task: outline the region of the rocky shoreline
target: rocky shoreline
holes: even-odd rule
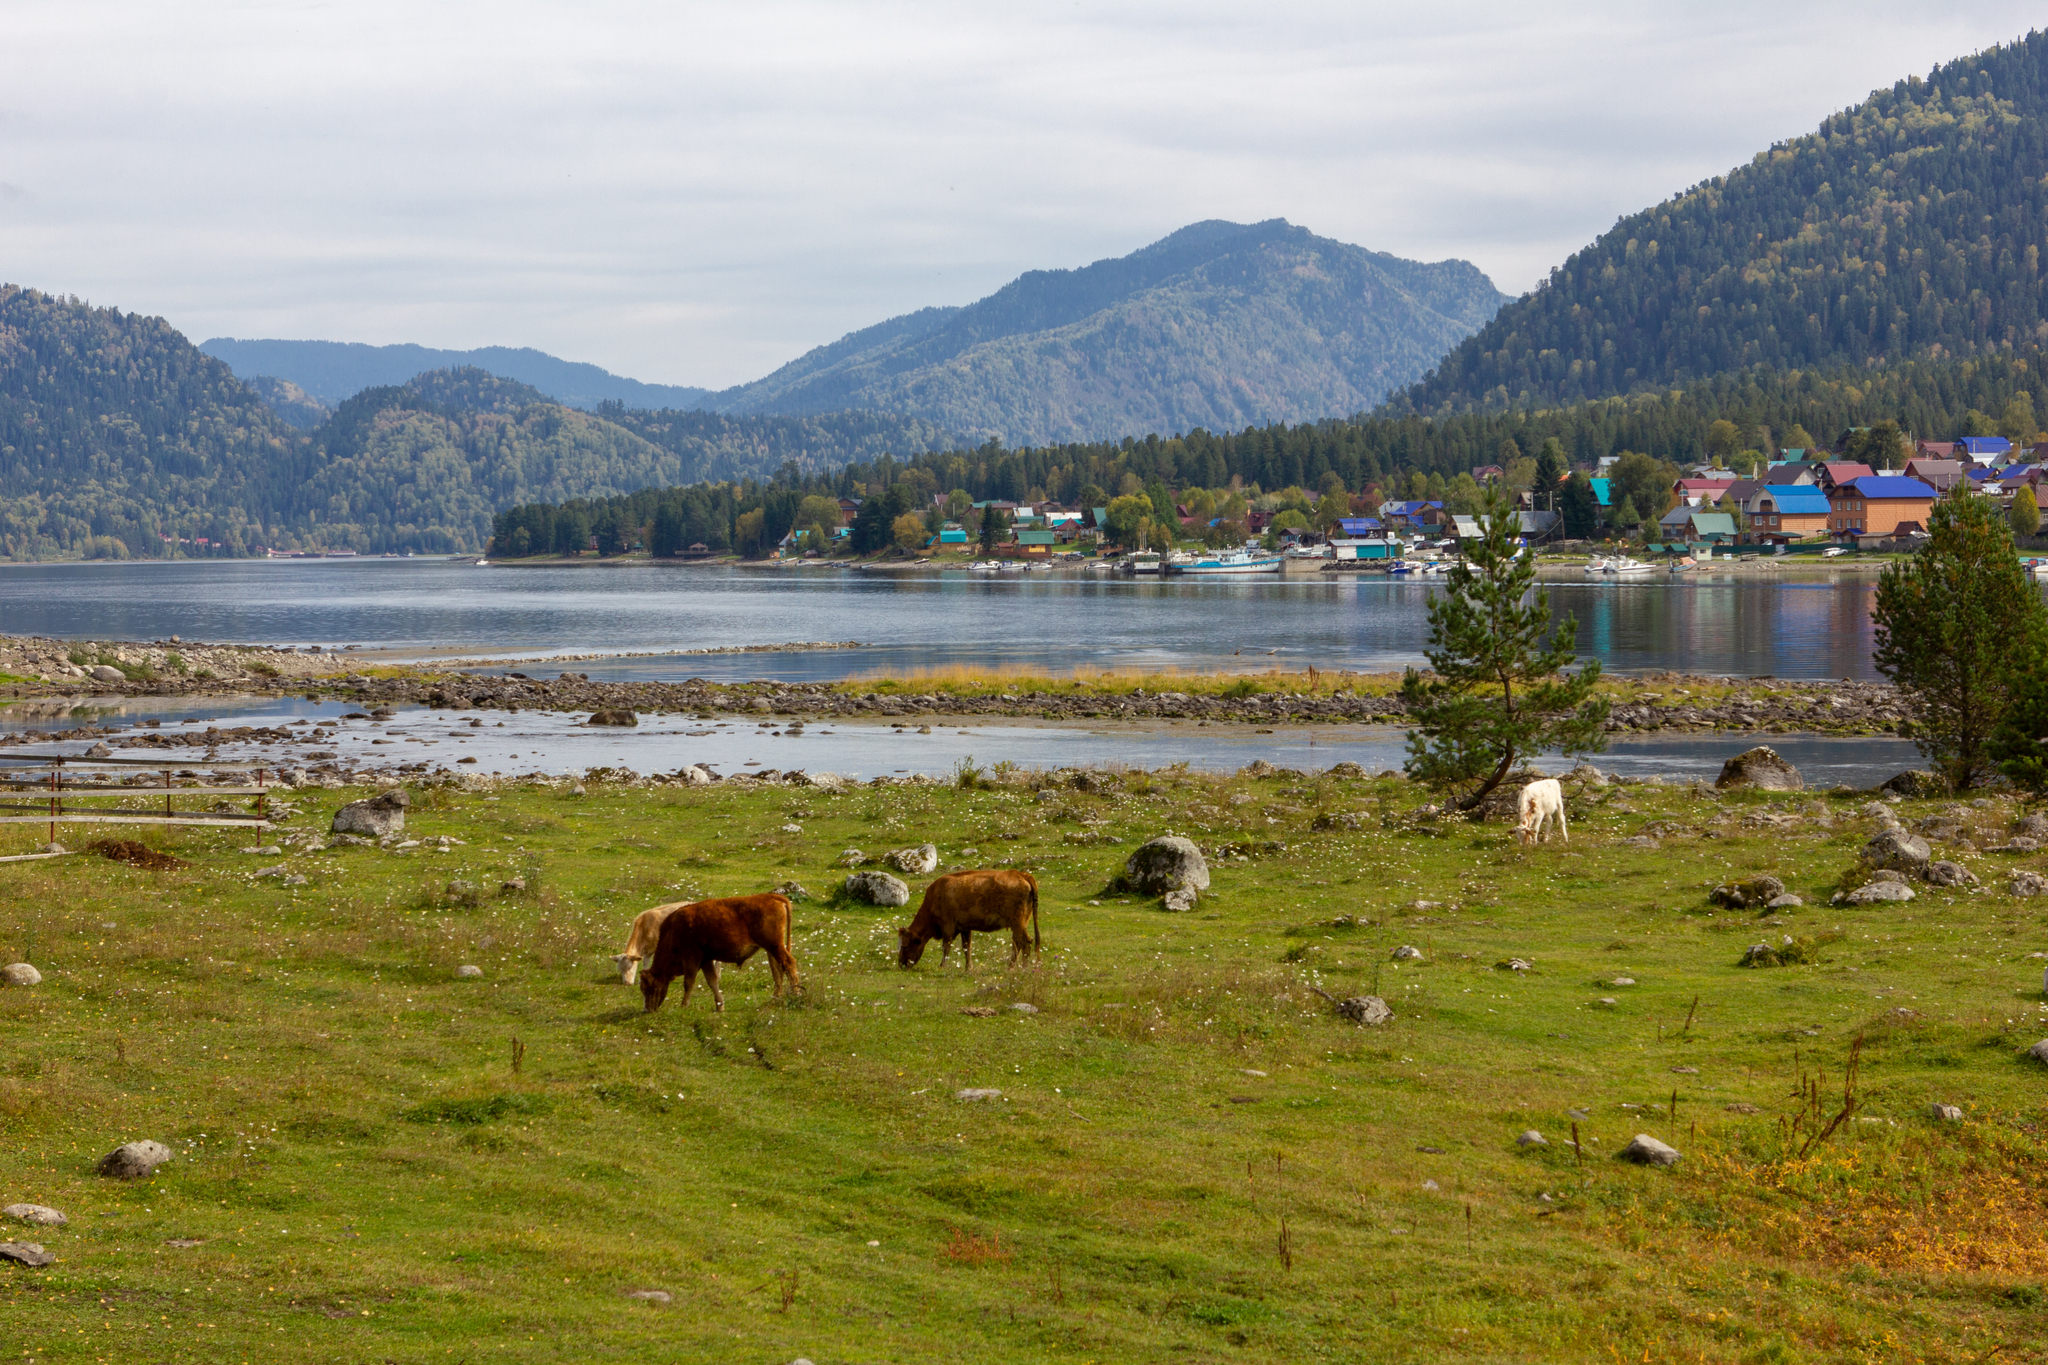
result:
[[[1267,727],[1326,724],[1401,724],[1408,714],[1389,675],[1322,674],[1315,690],[1303,690],[1296,674],[1266,679],[1248,674],[1242,694],[1223,695],[1018,680],[1016,690],[993,694],[944,688],[910,693],[902,683],[593,681],[581,672],[561,671],[552,676],[456,671],[445,665],[343,672],[354,660],[325,651],[167,641],[105,645],[15,638],[0,640],[0,687],[28,710],[96,699],[155,697],[204,698],[291,692],[376,706],[422,705],[448,709],[781,715],[814,718],[927,719],[986,716],[1064,721],[1182,721]],[[1613,733],[1808,733],[1843,736],[1903,733],[1911,718],[1902,698],[1889,683],[1723,678],[1664,674],[1618,678],[1608,730]]]

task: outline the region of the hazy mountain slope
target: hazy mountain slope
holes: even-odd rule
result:
[[[378,346],[322,341],[222,339],[207,339],[198,349],[227,362],[240,377],[267,375],[288,380],[331,408],[364,388],[400,384],[425,371],[473,366],[499,376],[532,385],[556,401],[587,410],[609,400],[646,408],[698,406],[710,391],[699,388],[645,383],[612,374],[593,364],[565,361],[531,348],[487,347],[467,351],[439,350],[408,344]]]
[[[760,381],[718,394],[710,405],[727,412],[819,412],[853,408],[911,413],[972,437],[1037,443],[1314,418],[1359,411],[1419,374],[1506,301],[1479,270],[1463,262],[1417,263],[1325,239],[1278,220],[1248,226],[1219,222],[1197,223],[1131,255],[1071,271],[1032,271],[972,306],[907,315],[812,352]]]
[[[1397,401],[1397,408],[1424,412],[1553,404],[1653,387],[1751,366],[1867,365],[1919,356],[1966,355],[2048,337],[2041,250],[2048,233],[2048,34],[2037,34],[1898,83],[1824,122],[1815,133],[1772,147],[1745,166],[1627,219],[1562,265],[1539,290],[1508,307]]]

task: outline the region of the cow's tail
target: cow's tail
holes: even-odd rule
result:
[[[1039,901],[1037,885],[1034,878],[1031,885],[1030,900],[1032,919],[1034,953],[1038,952],[1042,945],[1039,932]]]

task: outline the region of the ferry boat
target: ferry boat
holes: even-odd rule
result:
[[[1281,555],[1239,549],[1217,554],[1202,555],[1174,567],[1174,573],[1192,576],[1231,576],[1251,574],[1277,574],[1283,571],[1284,561]]]
[[[1128,555],[1122,562],[1123,571],[1135,575],[1149,575],[1158,576],[1161,572],[1161,556],[1155,551],[1140,551]]]

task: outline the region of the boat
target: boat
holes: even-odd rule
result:
[[[488,567],[490,562],[486,559],[479,559],[475,561],[475,566],[480,567]]]
[[[1416,566],[1403,561],[1393,561],[1388,563],[1385,572],[1390,575],[1410,575],[1416,571]]]
[[[1161,557],[1157,552],[1141,551],[1127,556],[1123,562],[1123,571],[1136,575],[1159,575],[1161,571]]]
[[[1626,577],[1649,575],[1655,571],[1655,565],[1624,555],[1613,560],[1604,571],[1610,575]]]
[[[1601,556],[1595,556],[1588,563],[1584,571],[1588,577],[1598,577],[1607,573],[1614,562],[1612,558]]]
[[[1253,574],[1278,574],[1284,569],[1284,559],[1278,554],[1238,549],[1215,554],[1205,554],[1173,566],[1173,573],[1191,576],[1231,576]]]

